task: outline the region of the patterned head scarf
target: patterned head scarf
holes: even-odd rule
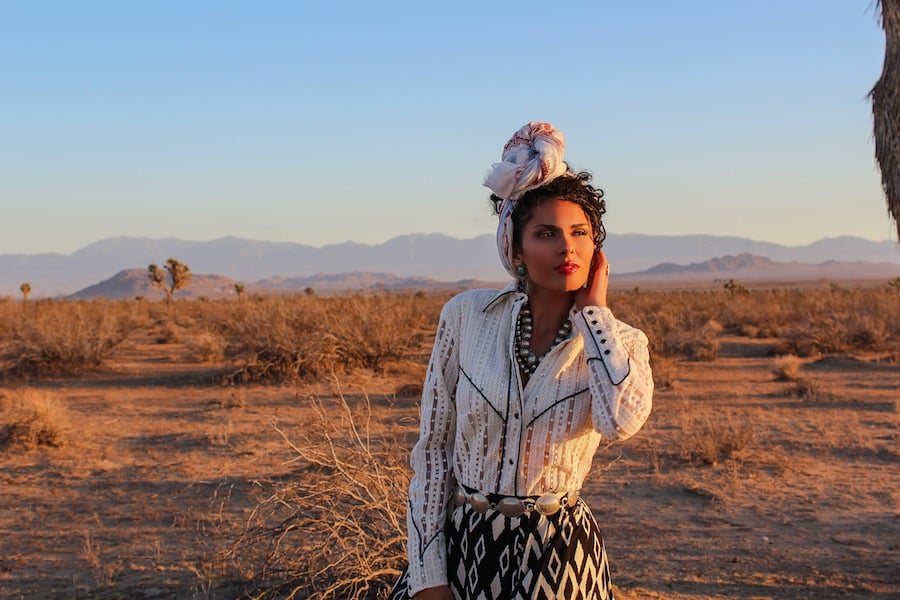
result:
[[[568,168],[564,160],[565,144],[563,134],[548,123],[533,121],[518,130],[503,148],[502,161],[493,165],[485,177],[483,185],[489,188],[498,196],[503,199],[500,210],[497,238],[498,249],[504,268],[515,278],[516,270],[514,265],[513,230],[511,215],[516,202],[524,193],[550,182],[566,172]]]

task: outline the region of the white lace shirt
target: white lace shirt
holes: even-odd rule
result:
[[[653,385],[645,333],[615,319],[608,307],[589,306],[580,311],[571,308],[572,336],[552,349],[523,387],[514,354],[515,321],[527,295],[517,292],[512,283],[503,290],[477,290],[465,292],[453,298],[443,307],[423,390],[420,438],[412,450],[411,465],[413,469],[408,516],[409,593],[447,583],[444,523],[452,490],[457,482],[486,493],[521,496],[581,489],[601,438],[624,439],[636,434],[651,413]]]

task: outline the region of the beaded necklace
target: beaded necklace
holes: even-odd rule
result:
[[[515,334],[515,351],[516,359],[522,371],[527,375],[533,374],[544,357],[557,345],[569,337],[572,329],[571,321],[567,319],[560,328],[550,348],[539,356],[535,355],[531,348],[531,340],[533,329],[533,322],[529,304],[526,302],[522,307],[517,319]]]

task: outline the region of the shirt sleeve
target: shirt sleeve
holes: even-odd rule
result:
[[[638,432],[649,416],[652,407],[653,381],[649,358],[648,341],[645,333],[616,319],[608,307],[588,306],[580,310],[573,308],[570,316],[573,323],[584,339],[584,349],[590,374],[590,387],[592,399],[592,414],[594,427],[604,436],[613,439],[626,439]]]
[[[444,529],[447,507],[452,490],[452,463],[456,424],[455,393],[459,369],[458,333],[460,329],[460,314],[457,304],[451,300],[442,311],[424,385],[421,407],[420,438],[412,450],[411,461],[413,472],[410,488],[407,516],[409,573],[409,591],[412,595],[425,588],[447,584],[446,563],[446,543]]]

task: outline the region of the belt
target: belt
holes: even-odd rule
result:
[[[453,495],[453,500],[456,505],[461,506],[467,503],[477,512],[484,513],[491,508],[508,517],[517,517],[528,514],[533,511],[546,516],[555,514],[565,507],[575,506],[580,495],[578,490],[559,493],[547,493],[537,496],[518,497],[493,494],[484,494],[461,485],[455,488]]]

